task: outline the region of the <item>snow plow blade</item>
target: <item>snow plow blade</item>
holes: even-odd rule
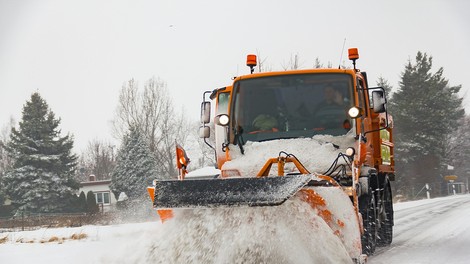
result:
[[[155,208],[159,209],[180,208],[208,208],[234,206],[275,206],[283,203],[296,193],[312,179],[312,175],[289,175],[280,177],[266,177],[258,178],[254,177],[244,178],[210,179],[175,180],[157,181],[155,184],[155,190],[153,202]]]

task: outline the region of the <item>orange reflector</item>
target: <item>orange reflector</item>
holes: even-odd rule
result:
[[[152,201],[153,203],[154,199],[155,193],[155,188],[153,187],[147,187],[147,190]]]
[[[167,220],[171,219],[173,216],[173,210],[169,209],[165,210],[157,210],[158,215],[159,213],[160,219],[162,222],[163,223]]]
[[[178,169],[187,168],[188,165],[190,161],[186,154],[185,150],[178,144],[176,144],[176,159],[177,167]]]

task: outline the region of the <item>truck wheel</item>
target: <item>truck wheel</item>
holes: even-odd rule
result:
[[[391,244],[393,236],[393,205],[391,189],[389,184],[387,184],[384,189],[384,195],[382,204],[383,206],[383,211],[379,217],[381,225],[381,227],[378,231],[377,246],[387,246]]]
[[[375,196],[371,189],[369,189],[369,193],[361,196],[359,199],[359,205],[360,211],[362,215],[363,221],[364,234],[361,236],[362,248],[362,254],[372,255],[375,251],[376,245],[376,240],[378,235],[377,232],[377,213],[375,200]]]

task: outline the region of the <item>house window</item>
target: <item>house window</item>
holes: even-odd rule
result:
[[[95,195],[96,200],[97,204],[110,204],[110,193],[108,192],[96,192]]]

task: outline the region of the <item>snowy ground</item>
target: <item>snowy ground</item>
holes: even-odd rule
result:
[[[334,248],[329,252],[314,252],[319,245],[315,242],[305,250],[301,250],[309,236],[318,235],[301,228],[305,232],[286,231],[287,221],[269,219],[269,215],[279,213],[267,209],[261,217],[240,213],[238,221],[246,221],[244,228],[230,229],[230,222],[213,222],[221,215],[203,216],[194,213],[183,216],[192,219],[203,218],[206,222],[204,232],[190,232],[196,230],[201,231],[201,227],[196,220],[182,229],[177,230],[177,221],[163,224],[157,221],[147,223],[106,226],[86,226],[75,228],[49,229],[9,233],[0,233],[0,263],[153,263],[173,263],[167,258],[193,263],[203,263],[208,254],[218,255],[218,263],[259,263],[255,256],[262,257],[263,252],[245,250],[262,243],[270,246],[278,255],[269,259],[268,263],[303,263],[314,255],[314,263],[332,263],[347,262],[340,253],[335,253]],[[396,220],[394,239],[391,247],[379,248],[375,255],[370,257],[368,263],[470,263],[470,252],[467,248],[470,244],[470,194],[450,197],[395,204]],[[211,241],[218,243],[228,243],[239,248],[229,252],[214,252],[213,248],[220,245],[211,245]],[[280,239],[268,241],[254,239],[259,233],[275,233]],[[185,232],[185,236],[176,236],[181,247],[170,246],[167,241],[174,239],[177,232]],[[269,221],[270,226],[277,225],[272,229],[260,229],[259,221]],[[217,227],[229,225],[228,231],[221,234],[216,234]],[[244,258],[234,261],[226,257],[232,254],[240,254]],[[335,247],[335,242],[331,238],[329,247]],[[180,248],[194,248],[180,253]],[[238,243],[246,243],[247,247],[243,247]],[[214,241],[214,236],[223,237]],[[300,239],[292,239],[293,235]],[[304,214],[309,213],[299,210]]]
[[[393,241],[391,247],[379,248],[375,255],[369,258],[369,263],[378,263],[382,264],[397,263],[411,263],[415,264],[438,263],[447,263],[458,264],[470,263],[470,195],[458,195],[449,197],[395,204],[395,214],[396,220],[395,224]]]

